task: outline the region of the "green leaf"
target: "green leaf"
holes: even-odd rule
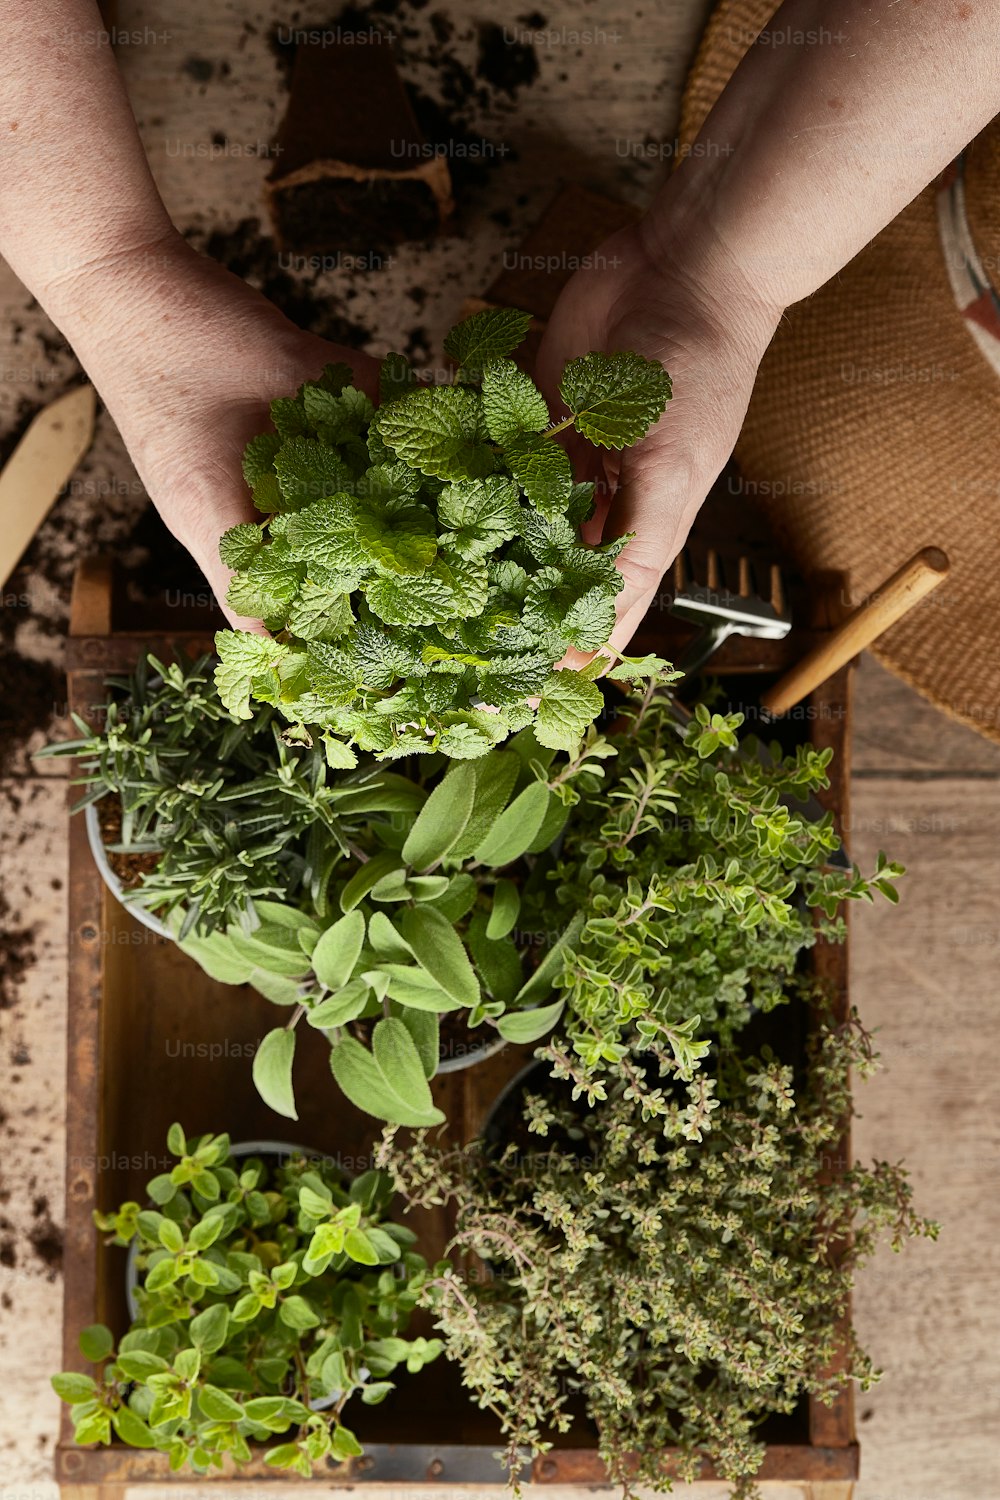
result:
[[[207,1308],[192,1319],[188,1329],[192,1343],[206,1353],[214,1353],[225,1344],[229,1329],[229,1312],[224,1304],[216,1304]],[[220,1227],[223,1221],[221,1215],[215,1215]]]
[[[130,1380],[145,1382],[149,1376],[167,1371],[170,1367],[165,1359],[148,1351],[135,1350],[127,1353],[121,1353],[116,1362],[123,1375]]]
[[[560,384],[560,395],[573,416],[575,429],[595,445],[617,449],[625,448],[641,439],[662,414],[671,395],[671,381],[661,363],[630,353],[592,353],[566,364]]]
[[[481,394],[464,386],[435,386],[420,389],[379,410],[375,423],[379,435],[401,461],[427,475],[447,480],[482,477],[494,470],[495,464],[484,421]]]
[[[210,1383],[199,1388],[197,1398],[201,1414],[210,1421],[241,1421],[244,1417],[244,1407],[224,1391]]]
[[[288,1327],[298,1331],[304,1331],[319,1326],[321,1320],[316,1310],[310,1301],[301,1295],[294,1295],[282,1299],[279,1310],[280,1321]]]
[[[492,905],[485,934],[490,940],[497,940],[506,936],[512,931],[516,924],[520,909],[520,894],[518,886],[511,879],[503,878],[498,880],[494,889]]]
[[[346,1231],[344,1248],[349,1257],[357,1263],[371,1266],[379,1264],[379,1256],[377,1250],[364,1232],[357,1228],[351,1228]]]
[[[352,591],[348,585],[364,576],[370,564],[357,536],[355,502],[347,494],[338,494],[312,504],[291,518],[286,535],[292,553],[307,564],[311,570],[320,569],[334,572],[345,593]]]
[[[402,850],[402,859],[417,870],[425,870],[440,861],[460,838],[467,826],[473,810],[476,791],[476,773],[471,764],[459,763],[453,766],[425,802],[408,835]]]
[[[309,961],[298,939],[295,927],[283,921],[264,920],[252,932],[245,932],[235,926],[228,927],[227,935],[238,956],[269,973],[297,979],[309,972]]]
[[[512,473],[533,506],[545,516],[562,516],[569,502],[573,486],[572,468],[567,453],[555,440],[543,436],[523,435],[510,440],[503,451]]]
[[[375,1024],[372,1035],[372,1055],[383,1076],[390,1084],[393,1090],[415,1114],[427,1116],[435,1110],[423,1064],[412,1036],[404,1023],[396,1017],[388,1017]]]
[[[100,1324],[93,1324],[83,1329],[78,1337],[79,1348],[86,1359],[93,1363],[99,1363],[106,1359],[114,1347],[114,1337],[110,1329]]]
[[[492,829],[475,851],[475,858],[485,865],[496,868],[507,864],[523,855],[535,838],[547,814],[551,794],[545,782],[535,781],[522,790],[495,822]]]
[[[422,576],[403,579],[390,576],[380,576],[371,583],[366,594],[369,606],[381,620],[390,625],[419,625],[444,624],[453,619],[474,617],[485,608],[488,594],[488,575],[484,564],[451,551],[439,555]],[[385,706],[387,711],[393,710],[391,701]]]
[[[451,997],[462,1005],[471,1007],[480,1000],[480,985],[461,939],[447,919],[431,907],[423,905],[406,910],[403,915],[402,934],[420,964]]]
[[[407,1029],[415,1045],[426,1078],[430,1079],[436,1074],[440,1056],[440,1029],[438,1015],[431,1011],[406,1008],[400,1017]]]
[[[367,977],[374,984],[379,976],[385,981],[387,996],[410,1011],[444,1013],[461,1008],[461,1003],[445,991],[437,981],[426,970],[411,964],[385,961],[380,966],[378,971],[370,971]]]
[[[475,800],[472,814],[463,832],[449,850],[451,857],[456,860],[468,857],[486,836],[509,801],[520,772],[520,761],[518,756],[509,749],[497,750],[473,764],[476,780]]]
[[[122,1406],[110,1413],[111,1423],[115,1431],[124,1443],[133,1448],[150,1449],[157,1446],[157,1439],[145,1421],[127,1406]]]
[[[235,985],[248,983],[254,964],[237,954],[226,933],[216,931],[204,936],[192,934],[177,943],[180,950],[192,958],[213,979],[222,983]],[[181,919],[178,913],[177,924],[179,928]]]
[[[215,641],[220,660],[215,672],[215,683],[224,706],[235,716],[242,719],[251,719],[250,698],[258,684],[265,684],[275,692],[280,688],[276,668],[288,656],[288,647],[268,637],[240,630],[223,630],[216,634]]]
[[[356,537],[368,560],[384,573],[408,577],[425,573],[437,555],[437,537],[434,517],[426,506],[406,499],[392,500],[386,505],[375,499],[361,498],[354,503],[353,514]]]
[[[263,544],[263,536],[261,526],[253,523],[242,523],[224,532],[219,544],[219,553],[221,561],[227,566],[235,570],[241,570],[247,568],[257,555]]]
[[[254,968],[251,973],[249,982],[255,990],[275,1005],[290,1006],[300,1003],[302,996],[300,980],[267,972],[260,968]]]
[[[607,585],[597,585],[580,596],[564,615],[560,628],[562,634],[573,646],[582,651],[596,650],[606,643],[616,623],[615,593],[609,592]]]
[[[444,348],[447,355],[470,374],[479,374],[488,362],[506,356],[522,343],[531,325],[532,317],[530,313],[508,308],[488,308],[471,315],[450,331],[445,340]]]
[[[583,733],[600,712],[603,705],[602,695],[597,685],[581,677],[579,673],[566,669],[556,669],[543,686],[535,723],[535,735],[541,744],[556,749],[572,750],[576,748]]]
[[[390,1084],[372,1055],[353,1037],[345,1035],[331,1051],[331,1069],[338,1084],[347,1098],[362,1111],[390,1122],[415,1128],[421,1128],[443,1123],[444,1115],[436,1108],[416,1108],[404,1101]],[[411,1041],[418,1068],[421,1061]]]
[[[51,1384],[56,1394],[64,1401],[71,1405],[78,1404],[92,1400],[98,1391],[93,1377],[73,1372],[66,1372],[51,1376]]]
[[[340,905],[343,912],[348,913],[356,907],[381,879],[394,870],[402,869],[403,865],[399,855],[392,851],[385,851],[371,857],[344,886],[340,896]]]
[[[550,418],[547,403],[529,376],[520,370],[511,359],[491,361],[484,369],[482,385],[483,405],[487,427],[494,441],[502,446],[520,433],[536,434],[542,432],[549,424]]]
[[[312,967],[321,984],[332,990],[337,991],[347,984],[353,972],[365,940],[366,924],[364,914],[353,908],[321,934],[312,955]]]
[[[264,1102],[279,1114],[292,1119],[297,1119],[292,1081],[292,1067],[295,1050],[295,1033],[283,1027],[274,1029],[264,1037],[254,1056],[252,1071],[253,1081]]]
[[[160,1243],[168,1250],[176,1254],[182,1250],[184,1245],[184,1238],[180,1226],[173,1220],[164,1218],[160,1224],[159,1235]]]
[[[379,403],[381,407],[411,391],[416,382],[416,377],[406,357],[399,352],[390,352],[381,362],[379,374]]]
[[[514,942],[509,936],[493,939],[488,936],[486,913],[477,910],[469,924],[466,940],[482,982],[492,999],[506,1006],[512,1003],[524,981],[523,962]]]
[[[447,544],[465,558],[474,559],[490,556],[520,532],[521,510],[518,488],[510,479],[499,475],[490,475],[485,478],[445,486],[438,499],[438,521],[449,530],[446,534]]]
[[[226,600],[236,612],[244,617],[269,619],[283,615],[300,590],[306,571],[306,564],[292,555],[287,542],[281,537],[259,550],[245,571],[235,573],[230,582]]]
[[[309,1024],[316,1028],[325,1030],[342,1026],[362,1015],[368,1002],[371,987],[362,979],[357,979],[346,985],[335,994],[327,997],[309,1009],[306,1018]]]
[[[284,510],[297,511],[312,502],[344,492],[352,481],[351,471],[337,452],[316,438],[295,436],[285,440],[275,457],[274,464]]]
[[[562,1014],[566,1003],[562,999],[549,1005],[529,1010],[513,1011],[499,1018],[496,1024],[499,1032],[507,1041],[517,1044],[525,1044],[533,1042],[545,1035],[556,1025]]]
[[[306,577],[287,615],[287,628],[297,639],[308,640],[337,641],[352,629],[354,622],[349,593],[338,587],[316,582]]]
[[[262,478],[273,473],[273,460],[282,444],[280,435],[265,433],[255,437],[248,442],[243,452],[242,465],[243,473],[248,487],[253,489]]]

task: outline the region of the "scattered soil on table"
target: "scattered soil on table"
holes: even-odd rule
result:
[[[43,1196],[35,1198],[33,1205],[33,1215],[34,1221],[28,1235],[28,1240],[35,1254],[48,1270],[50,1279],[54,1279],[62,1267],[63,1253],[63,1232],[52,1220],[48,1199]]]
[[[11,1010],[15,1004],[17,992],[25,974],[37,960],[34,943],[36,931],[33,926],[10,926],[14,914],[5,893],[0,888],[0,984],[0,1010]]]

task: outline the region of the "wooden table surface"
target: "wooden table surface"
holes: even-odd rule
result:
[[[854,915],[853,994],[869,1025],[878,1026],[886,1069],[859,1092],[858,1154],[908,1160],[921,1208],[942,1220],[942,1241],[883,1256],[859,1280],[856,1303],[859,1335],[888,1376],[858,1403],[863,1465],[857,1500],[993,1500],[1000,1489],[1000,1128],[998,961],[1000,954],[1000,749],[947,721],[868,660],[858,679],[851,842],[854,856],[866,868],[882,846],[909,867],[898,911],[883,903]],[[495,98],[476,123],[484,138],[511,148],[465,214],[462,237],[445,241],[430,254],[406,246],[379,272],[359,276],[337,271],[318,284],[370,333],[372,350],[401,343],[419,323],[434,348],[465,297],[486,287],[559,183],[572,180],[641,203],[666,171],[681,82],[706,9],[705,0],[617,1],[603,7],[560,0],[543,8],[548,40],[535,39],[540,75],[516,100]],[[57,1245],[63,1170],[65,786],[51,763],[32,770],[19,752],[1,786],[0,893],[4,926],[20,938],[25,972],[8,976],[8,1005],[0,1011],[0,1056],[6,1073],[0,1118],[0,1500],[55,1500],[49,1473],[58,1410],[46,1378],[58,1365],[60,1298]],[[188,0],[120,0],[118,24],[143,38],[119,51],[154,173],[179,224],[202,232],[256,216],[267,158],[249,148],[270,139],[281,108],[281,81],[265,36],[291,14],[274,0],[227,0],[211,8]],[[40,667],[60,662],[72,562],[96,543],[119,550],[145,498],[111,424],[102,414],[95,446],[36,549],[36,566],[3,596],[16,651]],[[76,364],[18,282],[0,266],[0,441],[20,428],[29,409],[73,380]],[[416,52],[435,12],[451,14],[459,55],[474,60],[474,22],[505,19],[488,6],[456,6],[401,7],[394,18]],[[323,24],[335,6],[304,0],[293,11],[295,24]],[[220,131],[231,149],[210,155],[212,136]],[[430,87],[434,68],[422,62],[414,71]],[[572,34],[587,27],[597,39],[581,42]],[[507,227],[489,215],[509,211]],[[55,693],[53,718],[65,712]]]

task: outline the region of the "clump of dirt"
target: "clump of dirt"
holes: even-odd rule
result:
[[[28,1240],[35,1254],[48,1270],[50,1280],[54,1280],[61,1269],[63,1257],[63,1232],[52,1220],[48,1199],[42,1195],[33,1200],[33,1223],[28,1235]]]
[[[515,98],[521,89],[533,83],[539,72],[539,64],[535,50],[530,44],[508,39],[505,28],[493,22],[481,24],[479,31],[478,75],[511,98]]]
[[[17,992],[26,973],[36,961],[35,943],[36,927],[28,925],[11,926],[13,914],[10,903],[5,893],[0,889],[0,931],[2,935],[0,942],[0,1011],[12,1009],[16,1001]]]

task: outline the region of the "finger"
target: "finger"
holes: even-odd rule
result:
[[[259,524],[262,518],[246,492],[235,486],[229,477],[217,490],[201,484],[186,496],[183,505],[161,514],[168,527],[194,558],[210,587],[222,613],[233,628],[259,634],[268,634],[262,620],[238,615],[228,602],[227,595],[233,571],[222,562],[219,553],[219,545],[222,535],[233,527],[244,523]]]

